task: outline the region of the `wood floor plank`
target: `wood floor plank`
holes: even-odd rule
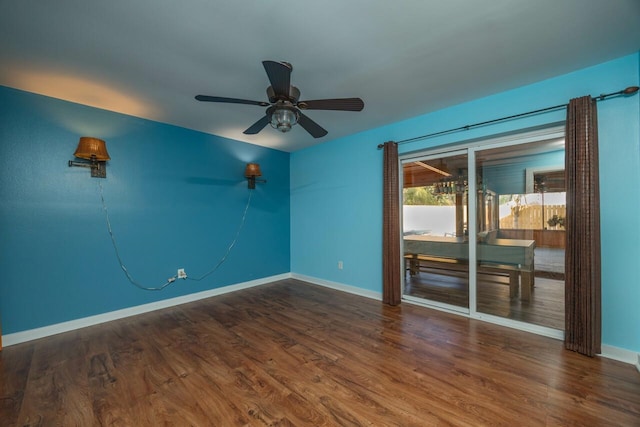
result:
[[[227,426],[333,426],[518,425],[533,426],[558,425],[637,425],[640,418],[640,375],[633,366],[603,358],[588,358],[565,350],[560,341],[407,304],[391,308],[373,300],[290,279],[10,347],[0,352],[1,426],[68,425],[152,426],[161,425]]]
[[[29,343],[20,346],[16,346],[12,351],[3,350],[0,354],[0,420],[9,425],[15,425],[22,405],[30,368],[31,368],[34,349],[34,344]]]
[[[78,338],[79,332],[72,332],[60,337],[56,346],[50,346],[43,342],[39,342],[34,345],[34,355],[25,390],[24,398],[17,424],[22,426],[47,425],[43,422],[53,413],[60,425],[90,425],[93,421],[93,416],[91,412],[92,402],[88,392],[87,368],[86,359],[86,343]]]

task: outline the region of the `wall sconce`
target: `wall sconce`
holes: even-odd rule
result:
[[[261,179],[257,179],[256,177],[262,176],[259,164],[255,163],[248,163],[245,170],[245,176],[248,180],[248,189],[255,189],[256,182],[266,183],[268,181]]]
[[[74,153],[75,157],[88,160],[89,161],[74,161],[70,160],[67,165],[70,167],[74,166],[83,167],[87,167],[91,169],[91,177],[106,178],[106,161],[111,159],[106,149],[105,141],[97,138],[89,137],[81,137],[75,152]]]

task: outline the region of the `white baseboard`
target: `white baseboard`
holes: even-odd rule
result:
[[[318,285],[337,290],[381,301],[382,301],[382,293],[363,289],[358,287],[343,284],[313,277],[295,273],[291,273],[291,278],[307,282]]]
[[[640,370],[640,354],[633,351],[628,350],[617,347],[602,344],[601,348],[601,352],[599,356],[631,364],[636,366],[639,372]]]
[[[182,296],[141,305],[65,322],[25,331],[4,335],[2,337],[3,346],[9,346],[53,335],[132,316],[200,300],[211,297],[262,285],[276,281],[291,278],[291,273],[284,273],[284,274],[263,278]]]
[[[377,300],[382,301],[382,293],[366,290],[356,287],[313,277],[303,275],[295,273],[290,273],[292,278],[333,289]],[[602,352],[599,356],[635,365],[640,372],[640,354],[629,350],[607,345],[601,345]],[[534,326],[528,329],[523,329],[523,331],[545,336],[556,339],[563,339],[562,333],[558,333],[552,329],[546,328],[538,328]],[[488,321],[488,319],[480,319],[484,321]],[[491,322],[495,324],[500,322]],[[511,327],[507,323],[506,326]],[[461,314],[456,312],[455,314]]]
[[[2,336],[2,343],[5,347],[53,335],[136,315],[200,300],[266,284],[276,281],[291,278],[337,290],[373,299],[382,302],[382,293],[368,290],[340,283],[294,273],[285,273],[279,275],[263,278],[210,290],[146,304],[52,325]],[[608,345],[602,345],[602,352],[599,356],[634,365],[640,373],[640,353]]]
[[[382,293],[370,291],[355,287],[299,274],[291,273],[292,278],[333,289],[350,293],[381,301],[382,299]],[[599,356],[635,365],[640,372],[640,354],[632,351],[612,346],[602,345],[602,352]],[[523,331],[545,336],[556,339],[563,339],[563,334],[549,328],[534,327],[522,329]],[[479,320],[488,321],[494,323],[503,324],[508,327],[512,327],[506,323],[501,323],[498,321],[484,318]],[[456,314],[461,314],[447,309],[442,311],[452,312]]]

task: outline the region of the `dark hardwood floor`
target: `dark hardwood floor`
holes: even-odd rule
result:
[[[381,302],[293,280],[279,282],[4,348],[0,354],[0,425],[5,426],[233,426],[237,425],[360,426],[504,425],[509,426],[585,425],[640,426],[640,374],[632,365],[601,358],[590,358],[564,350],[560,341],[407,304],[395,307],[383,306]]]

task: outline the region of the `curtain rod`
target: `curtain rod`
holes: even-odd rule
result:
[[[459,127],[424,135],[402,140],[395,142],[399,145],[442,135],[470,129],[484,125],[496,123],[513,119],[566,108],[570,104],[567,103],[558,105],[509,116]],[[625,89],[615,92],[607,94],[602,94],[592,98],[597,101],[601,101],[613,97],[623,95],[627,96],[632,95],[638,92],[639,88],[638,86],[630,86]],[[380,144],[376,147],[380,149],[384,147],[384,144]]]

